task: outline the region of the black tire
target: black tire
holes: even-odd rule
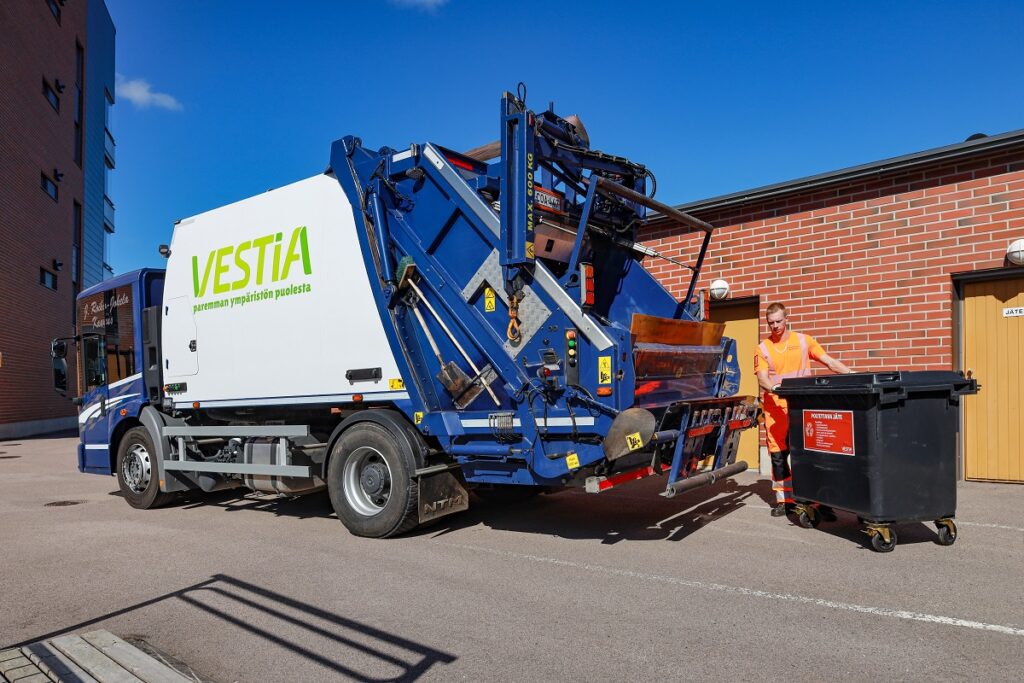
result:
[[[147,429],[141,426],[132,428],[125,433],[118,446],[116,462],[116,472],[118,484],[122,495],[129,505],[138,509],[150,509],[162,506],[174,499],[174,494],[159,491],[159,473],[154,461],[157,456],[155,447]]]
[[[874,550],[881,553],[891,552],[896,547],[898,539],[895,531],[891,529],[889,531],[890,539],[888,543],[886,542],[881,533],[876,533],[871,536],[871,545]]]
[[[937,543],[943,546],[950,546],[955,543],[957,536],[957,530],[955,524],[948,526],[944,524],[937,524],[937,532],[938,536]]]
[[[817,528],[821,522],[821,518],[817,513],[809,514],[806,510],[802,510],[798,517],[798,523],[805,529]]]
[[[374,538],[385,538],[409,531],[418,525],[418,491],[416,482],[412,476],[417,467],[416,460],[406,441],[378,423],[368,421],[356,423],[343,432],[332,449],[327,473],[328,489],[332,505],[339,519],[351,533],[358,536]]]

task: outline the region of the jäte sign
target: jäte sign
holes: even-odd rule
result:
[[[267,235],[235,245],[226,246],[213,250],[201,261],[198,255],[192,256],[192,268],[194,295],[197,300],[208,295],[220,295],[228,292],[287,280],[290,274],[301,265],[302,271],[306,276],[312,273],[308,244],[306,225],[294,228],[286,242],[282,232]]]

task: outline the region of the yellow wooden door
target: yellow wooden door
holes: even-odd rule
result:
[[[1024,278],[1009,279],[965,284],[963,308],[963,369],[972,371],[982,388],[977,396],[965,397],[963,440],[966,478],[978,480],[1024,482],[1024,445],[1022,441],[1021,416],[1024,397],[1024,304]]]
[[[711,321],[725,324],[725,336],[735,339],[737,343],[738,360],[741,374],[740,395],[758,396],[757,381],[753,371],[753,358],[758,341],[759,325],[759,305],[755,302],[749,304],[721,306],[713,303],[710,315]],[[759,467],[758,428],[750,428],[742,433],[737,459],[746,461],[751,469],[756,471]]]

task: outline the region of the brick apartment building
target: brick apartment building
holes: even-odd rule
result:
[[[0,438],[13,438],[75,426],[76,407],[53,391],[49,339],[73,334],[75,294],[105,278],[110,271],[105,262],[106,236],[114,230],[114,208],[107,194],[107,170],[114,168],[114,141],[107,127],[107,113],[114,94],[114,27],[103,0],[19,0],[0,2]]]
[[[971,370],[983,388],[980,395],[963,400],[960,448],[963,475],[969,479],[1024,482],[1024,443],[1020,418],[1024,392],[1024,316],[1024,268],[1008,259],[1008,245],[1024,236],[1024,134],[1023,130],[994,136],[975,136],[963,143],[679,206],[717,227],[698,287],[706,289],[718,277],[730,283],[729,298],[712,306],[712,319],[726,323],[726,333],[738,340],[745,394],[757,391],[751,363],[756,343],[767,334],[763,313],[770,302],[783,301],[790,307],[790,328],[816,336],[829,353],[857,370]],[[700,236],[654,226],[644,243],[668,256],[696,255]],[[685,296],[688,274],[670,262],[647,258],[644,263],[676,296]],[[745,458],[756,466],[759,458],[757,438],[752,434],[741,447]]]

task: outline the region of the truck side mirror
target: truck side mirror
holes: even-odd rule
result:
[[[67,352],[67,342],[61,339],[56,339],[51,342],[51,356],[55,359],[62,359],[66,358]]]
[[[62,356],[54,356],[52,360],[53,372],[53,382],[55,391],[65,396],[68,389],[68,368],[66,359]]]

